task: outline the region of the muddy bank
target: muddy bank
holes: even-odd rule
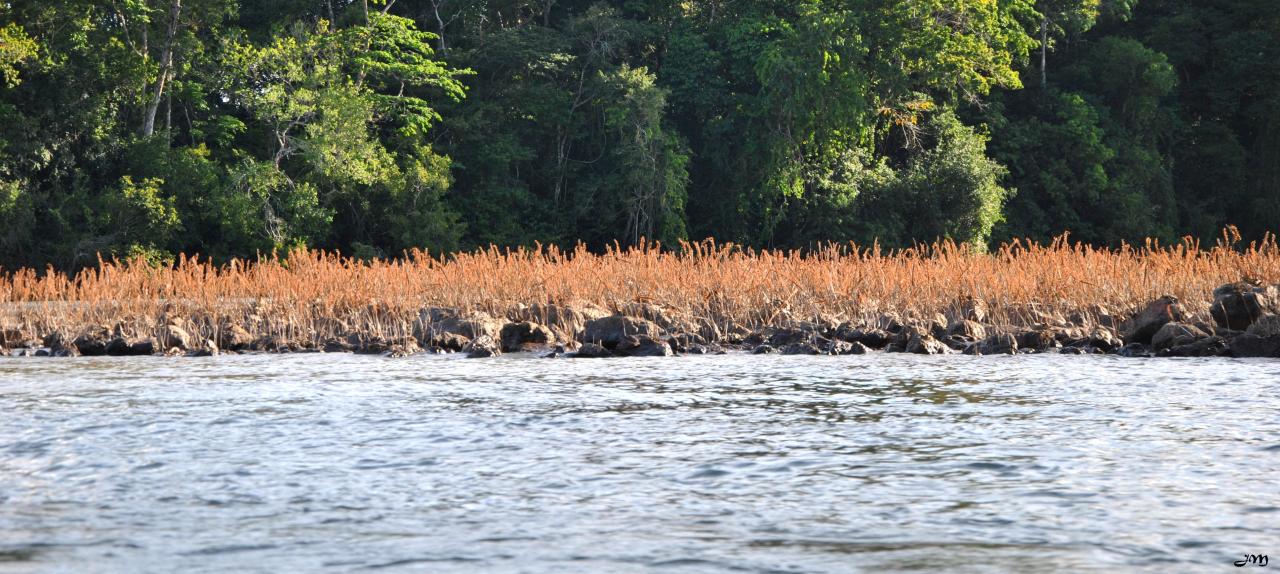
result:
[[[960,300],[930,317],[889,312],[858,320],[828,317],[798,319],[782,314],[752,327],[698,316],[650,303],[634,303],[612,310],[593,305],[513,305],[499,313],[433,307],[407,311],[401,307],[371,305],[354,313],[325,313],[321,305],[308,317],[273,318],[269,303],[260,301],[211,313],[169,305],[156,315],[130,316],[105,324],[61,325],[30,312],[11,311],[0,330],[0,353],[10,356],[207,356],[230,353],[345,352],[403,357],[421,353],[462,353],[478,359],[516,352],[533,352],[549,357],[597,358],[742,352],[795,355],[849,355],[877,351],[928,354],[1000,355],[1021,353],[1114,354],[1135,357],[1280,357],[1280,295],[1276,287],[1233,282],[1213,290],[1207,314],[1188,312],[1186,304],[1171,295],[1155,299],[1137,312],[1122,316],[1098,305],[1066,314],[1027,304],[993,313],[988,303],[975,299]],[[1017,321],[994,321],[992,317],[1018,317]]]

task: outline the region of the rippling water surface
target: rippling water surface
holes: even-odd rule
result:
[[[1280,554],[1280,362],[1216,360],[1130,360],[1111,357],[924,357],[877,354],[859,357],[728,356],[590,361],[509,356],[488,361],[424,356],[399,360],[343,355],[238,356],[203,359],[0,359],[0,572],[347,571],[478,572],[587,572],[1114,571],[1220,571],[1245,554]]]

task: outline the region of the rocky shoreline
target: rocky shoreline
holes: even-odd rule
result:
[[[1214,289],[1208,318],[1188,313],[1177,297],[1161,297],[1125,318],[1098,307],[1065,315],[1029,307],[1019,311],[1027,319],[1020,326],[990,322],[987,303],[971,299],[958,302],[945,312],[923,317],[886,313],[868,321],[842,321],[830,318],[785,321],[752,329],[708,320],[697,321],[655,304],[629,304],[613,312],[594,305],[523,305],[500,317],[485,311],[430,308],[418,310],[415,318],[384,323],[402,325],[392,334],[379,334],[347,325],[340,319],[324,318],[326,335],[318,335],[312,326],[305,336],[290,336],[252,312],[239,320],[196,313],[184,316],[175,312],[147,322],[126,321],[71,330],[44,328],[27,323],[0,327],[0,356],[70,357],[75,356],[205,356],[251,352],[346,352],[400,357],[423,353],[462,353],[473,359],[516,352],[532,352],[547,357],[593,358],[727,353],[731,351],[788,355],[855,355],[876,351],[928,354],[1004,355],[1024,353],[1113,354],[1129,357],[1280,357],[1280,291],[1276,287],[1234,282]]]

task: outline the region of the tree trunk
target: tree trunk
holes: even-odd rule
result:
[[[181,7],[181,0],[172,0],[170,12],[170,20],[167,31],[166,39],[161,58],[161,71],[150,100],[146,107],[142,129],[142,136],[151,136],[154,132],[156,115],[162,99],[167,82],[173,72],[173,60],[174,44],[179,22]]]
[[[1042,18],[1040,29],[1041,53],[1040,64],[1041,80],[1040,85],[1043,90],[1047,84],[1047,16]]]

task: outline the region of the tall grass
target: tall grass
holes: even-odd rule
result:
[[[253,333],[312,343],[354,332],[390,338],[411,335],[420,309],[430,307],[485,311],[499,317],[557,320],[546,313],[547,305],[596,307],[615,312],[650,303],[701,327],[720,333],[817,321],[870,324],[885,313],[920,319],[957,310],[968,299],[986,303],[992,324],[1027,325],[1049,317],[1084,313],[1126,315],[1157,296],[1177,295],[1189,312],[1206,317],[1213,287],[1240,279],[1280,284],[1280,250],[1273,235],[1244,247],[1230,228],[1214,246],[1205,249],[1191,239],[1166,247],[1153,242],[1111,250],[1071,242],[1064,236],[1047,245],[1018,241],[986,254],[946,241],[894,251],[835,244],[809,251],[759,251],[706,241],[664,250],[654,245],[611,249],[596,255],[581,247],[567,253],[554,247],[506,250],[494,248],[440,257],[416,250],[397,260],[365,262],[318,251],[297,251],[281,257],[214,265],[193,257],[180,259],[170,268],[154,268],[139,262],[108,262],[70,276],[52,270],[0,272],[0,322],[22,325],[42,335],[55,332],[71,335],[101,326],[145,336],[180,316],[203,337],[216,338],[217,331],[237,323]]]

